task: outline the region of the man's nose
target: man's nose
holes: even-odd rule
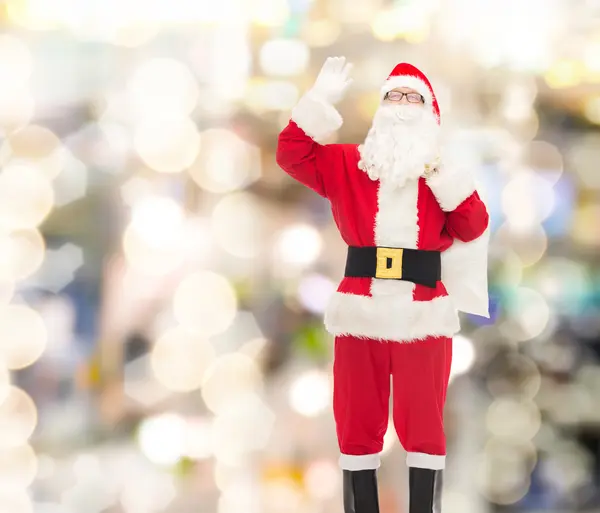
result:
[[[400,101],[401,104],[407,104],[409,103],[406,94],[405,97],[404,95]]]

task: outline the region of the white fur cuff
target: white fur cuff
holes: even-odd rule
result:
[[[340,128],[343,122],[342,118],[340,114],[333,105],[323,101],[315,96],[310,91],[301,97],[298,103],[293,109],[291,119],[309,136],[318,142],[323,140]]]
[[[368,470],[374,470],[380,467],[380,454],[356,455],[341,454],[339,460],[339,465],[342,469],[351,471]]]
[[[450,212],[455,209],[475,191],[475,183],[473,177],[467,172],[442,167],[434,174],[426,178],[427,184],[434,194],[441,208],[446,212]]]
[[[436,470],[441,470],[445,468],[445,463],[446,455],[432,455],[424,453],[408,452],[406,462],[408,467],[412,467]]]

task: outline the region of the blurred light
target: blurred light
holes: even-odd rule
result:
[[[34,363],[42,354],[46,347],[48,334],[46,327],[41,317],[35,310],[23,305],[2,305],[0,309],[0,353],[8,368],[13,369],[22,369]]]
[[[99,459],[96,455],[83,453],[76,456],[72,469],[77,481],[81,481],[93,479],[96,479],[102,476],[102,470]]]
[[[294,380],[291,385],[289,398],[292,408],[297,412],[306,417],[315,417],[327,409],[331,402],[331,385],[329,377],[326,373],[318,370],[312,370],[306,372]]]
[[[132,207],[137,203],[147,199],[154,196],[154,187],[152,182],[139,176],[133,176],[124,183],[120,188],[121,196],[124,202],[127,206]]]
[[[322,245],[322,239],[320,234],[314,227],[304,224],[296,224],[288,227],[280,233],[275,246],[277,260],[281,259],[282,263],[297,265],[308,265],[314,262],[318,257],[320,253]]]
[[[600,157],[600,135],[593,130],[572,140],[571,144],[568,145],[568,155],[570,166],[575,173],[581,186],[592,189],[600,190],[600,173],[597,172],[597,168],[595,164]]]
[[[338,465],[328,460],[316,460],[311,463],[306,470],[305,477],[305,482],[306,488],[309,494],[316,499],[322,501],[335,498],[340,487],[340,474]]]
[[[84,197],[87,191],[89,171],[86,165],[81,161],[75,158],[70,152],[62,151],[63,157],[63,165],[62,170],[53,183],[55,194],[55,203],[57,207],[61,207],[80,199]]]
[[[56,178],[61,171],[64,157],[60,139],[51,131],[44,127],[36,125],[30,125],[11,134],[5,143],[7,147],[6,150],[14,160],[31,160],[36,169],[50,180]]]
[[[0,360],[0,403],[4,401],[7,397],[10,391],[11,383],[11,374],[5,362],[2,357]]]
[[[488,444],[483,457],[475,474],[479,492],[492,503],[504,505],[514,504],[524,497],[531,485],[530,474],[523,456],[519,452],[512,450],[507,446],[496,444]],[[495,445],[495,449],[489,450]]]
[[[502,192],[502,201],[503,211],[509,224],[520,231],[530,230],[550,215],[554,206],[554,192],[551,184],[539,176],[529,171],[523,171],[511,179]]]
[[[264,351],[269,345],[269,341],[262,337],[257,337],[259,338],[254,338],[243,344],[240,348],[238,352],[251,358],[255,360],[262,356]]]
[[[141,513],[163,511],[177,498],[177,490],[175,482],[175,476],[164,472],[145,472],[135,471],[130,473],[121,491],[120,502],[123,508],[123,513]]]
[[[341,34],[341,25],[334,20],[326,18],[314,20],[307,20],[304,24],[302,31],[303,40],[311,47],[328,47],[334,44]]]
[[[507,287],[514,287],[519,286],[523,278],[523,264],[517,255],[512,251],[506,251],[503,259],[498,262],[499,267],[497,277],[498,275],[498,281]]]
[[[522,440],[530,440],[535,436],[541,425],[541,415],[539,410],[534,402],[507,398],[497,398],[490,406],[487,413],[486,422],[488,431],[497,437],[504,438]]]
[[[309,274],[301,279],[298,287],[297,296],[302,306],[311,312],[316,314],[320,314],[324,312],[331,298],[337,287],[333,281],[323,275],[317,274]]]
[[[275,80],[253,79],[249,84],[244,100],[247,104],[254,112],[259,113],[268,110],[280,110],[286,112],[289,120],[289,112],[297,103],[299,96],[299,89],[294,83],[282,80]]]
[[[210,50],[206,56],[206,49],[200,48],[200,53],[203,58],[198,60],[200,64],[195,70],[209,85],[209,91],[214,92],[215,96],[205,94],[201,97],[203,109],[223,109],[223,106],[234,100],[240,100],[244,97],[246,85],[253,65],[253,54],[250,49],[250,30],[245,18],[243,22],[236,23],[232,17],[233,12],[246,18],[249,15],[238,5],[229,6],[230,11],[225,14],[227,21],[219,26],[218,30],[214,31],[210,40]],[[214,9],[215,5],[211,5],[209,10]],[[205,65],[208,58],[209,62],[209,66]],[[244,6],[250,6],[246,2]]]
[[[50,456],[46,454],[38,454],[37,465],[37,472],[35,478],[37,481],[42,480],[51,479],[55,474],[57,470],[56,460]]]
[[[150,274],[162,274],[173,270],[182,262],[186,255],[183,250],[185,244],[184,215],[180,207],[174,200],[164,197],[149,196],[139,200],[133,207],[131,224],[126,228],[123,238],[123,245],[126,257],[131,265],[138,271]]]
[[[471,368],[475,360],[475,350],[472,341],[467,337],[460,335],[455,335],[452,340],[452,357],[450,379],[457,376],[467,373]]]
[[[537,93],[536,86],[534,81],[528,82],[510,82],[504,90],[502,108],[504,117],[509,121],[514,122],[522,122],[527,120],[531,117],[533,110],[533,106]]]
[[[0,35],[0,83],[3,87],[7,84],[16,83],[23,86],[30,79],[33,69],[33,57],[27,45],[27,43],[11,35],[5,34]]]
[[[558,148],[554,145],[546,141],[540,140],[536,140],[530,142],[527,148],[527,152],[525,165],[534,170],[545,180],[553,185],[559,180],[563,172],[564,166],[563,157]]]
[[[452,490],[444,490],[442,497],[441,505],[442,511],[467,513],[473,511],[473,501],[467,494]]]
[[[243,481],[248,469],[246,464],[239,464],[231,465],[221,459],[215,459],[213,467],[214,469],[214,482],[217,489],[223,492],[235,485],[236,482]]]
[[[71,243],[67,243],[55,250],[46,250],[45,257],[41,270],[32,278],[32,284],[37,287],[57,293],[73,281],[76,273],[84,264],[83,250],[79,247]]]
[[[37,271],[41,266],[44,259],[45,244],[43,238],[38,230],[21,230],[4,234],[0,232],[0,280],[13,281],[23,280]]]
[[[29,495],[25,489],[2,487],[0,490],[0,511],[8,513],[34,513],[34,507]]]
[[[250,394],[259,392],[263,385],[263,378],[260,370],[252,359],[247,356],[237,353],[220,356],[209,368],[206,373],[202,389],[202,396],[208,408],[216,414],[226,411],[233,404],[239,404],[240,398],[246,397]]]
[[[219,193],[229,192],[246,187],[260,178],[262,173],[261,162],[261,153],[258,147],[242,139],[230,130],[219,128],[212,128],[201,133],[202,146],[195,162],[188,171],[193,180],[202,188],[210,192]]]
[[[184,240],[183,251],[190,263],[198,265],[205,265],[210,256],[213,243],[209,221],[201,217],[190,217],[185,221],[184,232]]]
[[[300,486],[291,478],[280,477],[264,484],[263,489],[263,503],[265,507],[264,513],[295,513],[301,510],[301,506],[303,502],[303,495]]]
[[[305,42],[300,39],[280,38],[282,39],[273,39],[264,43],[260,50],[259,57],[259,62],[263,72],[267,75],[278,77],[286,77],[298,75],[302,73],[306,70],[309,59],[309,51]]]
[[[251,479],[244,476],[235,480],[225,488],[218,502],[217,513],[237,513],[241,511],[249,513],[262,513],[260,501],[260,491]]]
[[[565,384],[553,387],[549,390],[541,391],[537,400],[547,417],[553,421],[556,425],[565,426],[572,426],[589,423],[594,417],[596,398],[592,396],[589,390],[578,384]],[[560,367],[568,367],[560,360],[561,366],[557,369],[560,373]],[[560,356],[559,352],[555,351],[554,357]],[[555,370],[551,366],[550,370]],[[573,366],[571,360],[571,369]]]
[[[178,119],[184,118],[193,112],[197,104],[199,95],[199,89],[195,79],[189,68],[183,63],[173,59],[161,58],[147,59],[136,68],[129,81],[127,89],[138,119],[152,119],[160,122],[170,120],[174,117]],[[170,125],[171,127],[175,128],[178,124]]]
[[[487,375],[487,387],[489,391],[494,397],[511,396],[519,397],[523,399],[533,399],[537,394],[540,389],[541,383],[541,374],[534,360],[529,357],[515,351],[511,351],[510,353],[494,359],[489,365]]]
[[[212,425],[208,420],[201,418],[195,419],[188,419],[185,442],[184,455],[189,458],[196,460],[207,459],[213,454]]]
[[[123,391],[126,396],[147,408],[157,405],[169,397],[172,393],[154,378],[151,372],[151,356],[146,354],[125,364],[123,373],[124,377]]]
[[[135,204],[132,213],[132,219],[130,227],[136,234],[150,246],[158,247],[175,243],[180,235],[183,225],[184,215],[180,205],[170,198],[164,197],[147,197]]]
[[[544,297],[537,291],[523,287],[520,287],[510,294],[505,307],[507,312],[510,316],[504,324],[500,326],[501,331],[510,338],[517,341],[525,341],[539,336],[545,329],[550,319],[551,313],[549,306]]]
[[[545,80],[549,87],[556,89],[573,87],[579,84],[583,81],[585,74],[585,68],[582,62],[571,60],[561,60],[556,62],[548,69],[544,75]]]
[[[579,206],[575,211],[573,227],[571,234],[572,238],[578,243],[590,246],[600,246],[600,223],[597,222],[600,217],[600,202],[597,203],[589,203]]]
[[[178,173],[189,167],[197,157],[200,144],[200,135],[194,122],[187,118],[166,120],[158,117],[149,117],[136,125],[134,137],[134,146],[142,160],[151,168],[159,172],[168,173]]]
[[[20,229],[35,228],[42,223],[52,209],[54,202],[54,195],[52,187],[47,177],[35,167],[22,164],[8,164],[0,175],[0,225],[10,229]]]
[[[242,258],[252,258],[257,257],[264,245],[265,229],[265,220],[260,205],[252,195],[245,193],[233,193],[221,199],[214,209],[212,216],[212,231],[216,240],[224,250],[233,255]]]
[[[212,437],[215,458],[232,465],[239,464],[244,456],[249,453],[263,450],[268,444],[275,420],[275,414],[263,400],[254,393],[246,393],[238,396],[219,411],[213,422]]]
[[[591,287],[591,279],[584,265],[578,262],[566,258],[550,257],[543,261],[536,269],[534,280],[537,289],[550,301],[554,304],[560,307],[559,310],[565,312],[577,312],[579,306],[579,302],[585,298]]]
[[[235,291],[227,279],[219,274],[207,271],[202,271],[186,276],[177,287],[174,296],[173,305],[175,318],[186,329],[197,332],[207,337],[213,336],[223,332],[233,323],[237,309],[237,299]]]
[[[549,486],[558,493],[567,494],[581,491],[585,485],[588,485],[593,475],[593,458],[586,450],[574,441],[562,441],[554,446],[552,451],[546,456],[546,464],[542,465],[541,470],[541,476],[544,483]]]
[[[138,436],[138,443],[143,454],[153,463],[160,465],[173,465],[179,461],[184,453],[186,424],[184,419],[178,415],[166,413],[144,419],[140,425]]]
[[[34,113],[34,101],[29,90],[29,81],[33,67],[33,59],[26,43],[10,35],[3,34],[0,38],[0,125],[12,130],[22,127],[30,121]]]
[[[586,68],[588,80],[595,81],[597,82],[600,78],[600,41],[591,41],[584,47],[584,55],[583,60]]]
[[[38,420],[37,411],[34,403],[30,396],[23,390],[14,386],[11,386],[5,398],[0,404],[0,449],[11,448],[25,445],[35,429]],[[2,511],[2,500],[0,500],[0,511]]]
[[[252,22],[259,26],[268,27],[277,27],[283,25],[288,19],[290,14],[287,0],[251,0],[242,4],[247,6],[248,12],[248,16]]]
[[[153,371],[158,381],[171,391],[186,392],[200,388],[203,380],[205,371],[212,362],[215,356],[214,350],[211,345],[203,336],[191,333],[181,328],[174,328],[163,335],[156,341],[151,354],[151,363]]]
[[[525,230],[521,230],[505,222],[492,237],[493,244],[498,247],[501,252],[513,252],[520,260],[523,266],[530,266],[536,263],[543,257],[548,245],[548,238],[542,226],[538,225]]]
[[[600,125],[600,97],[596,96],[591,98],[587,100],[584,106],[584,114],[587,119],[591,122],[595,124]]]

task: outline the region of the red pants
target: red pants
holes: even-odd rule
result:
[[[407,452],[407,464],[412,467],[439,469],[444,468],[446,449],[443,414],[452,356],[452,339],[439,337],[405,343],[380,341],[349,336],[339,336],[335,340],[333,407],[339,445],[341,453],[340,466],[348,470],[374,469],[379,467],[384,435],[388,427],[390,389],[393,388],[393,419],[396,432],[402,445]]]

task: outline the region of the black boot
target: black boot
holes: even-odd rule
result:
[[[343,485],[344,513],[379,513],[378,489],[377,485],[376,470],[363,470],[355,471],[343,470]]]
[[[409,470],[409,498],[410,502],[409,513],[441,513],[442,484],[442,470],[434,470],[410,467]]]

